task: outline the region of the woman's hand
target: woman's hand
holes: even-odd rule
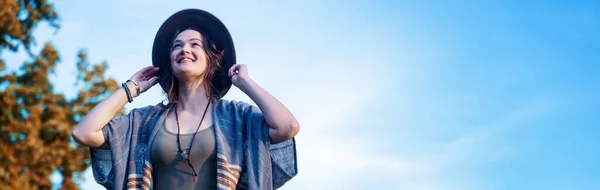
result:
[[[248,75],[246,65],[240,64],[236,64],[230,68],[228,72],[228,76],[231,77],[232,83],[253,100],[257,105],[263,114],[266,121],[270,128],[269,131],[269,136],[272,144],[276,144],[293,138],[299,132],[299,126],[298,122],[287,108],[282,103],[252,80]]]
[[[102,130],[114,117],[117,112],[124,107],[127,102],[126,93],[125,89],[119,89],[94,107],[79,123],[72,132],[72,136],[76,142],[89,147],[100,147],[106,144]],[[130,80],[135,81],[138,85],[140,92],[144,92],[157,83],[159,78],[156,74],[159,69],[158,67],[148,66],[135,73]],[[132,82],[128,82],[127,84],[130,90],[136,88]],[[134,89],[133,93],[136,93]],[[137,96],[139,94],[133,94]]]
[[[228,70],[228,75],[231,79],[233,85],[234,85],[242,90],[247,87],[248,82],[250,82],[250,79],[248,75],[248,71],[246,65],[242,64],[235,64]]]
[[[148,66],[135,73],[131,78],[130,80],[131,80],[135,81],[140,89],[140,94],[146,91],[159,82],[159,77],[157,76],[159,69],[159,67],[152,66]],[[139,94],[135,95],[139,97]]]

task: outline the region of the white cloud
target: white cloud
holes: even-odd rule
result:
[[[490,164],[516,154],[519,148],[493,144],[493,140],[506,133],[518,129],[537,117],[553,110],[553,102],[546,98],[542,100],[525,105],[509,112],[489,125],[479,126],[469,133],[462,134],[448,141],[434,143],[432,146],[423,146],[421,152],[415,153],[401,153],[397,151],[377,151],[376,147],[385,146],[376,143],[371,139],[365,139],[358,136],[338,136],[334,134],[327,136],[306,136],[298,140],[299,176],[282,189],[358,189],[373,188],[421,190],[438,189],[444,190],[461,189],[488,189],[486,181],[469,178],[468,173],[459,170],[469,170],[481,165]],[[412,143],[398,138],[397,143]],[[451,175],[458,173],[458,177]],[[318,125],[310,127],[321,127]]]

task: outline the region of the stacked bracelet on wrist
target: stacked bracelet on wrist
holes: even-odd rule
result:
[[[133,100],[133,98],[130,91],[129,90],[128,86],[127,86],[126,82],[124,83],[122,83],[122,87],[123,87],[126,93],[128,100],[128,101],[130,104]]]
[[[139,96],[140,94],[140,89],[138,84],[134,81],[130,79],[129,79],[125,82],[127,82],[131,81],[136,87],[136,96]]]

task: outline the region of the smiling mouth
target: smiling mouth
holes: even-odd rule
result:
[[[183,58],[179,58],[177,62],[180,63],[190,63],[195,61],[191,58],[187,57],[181,57]]]

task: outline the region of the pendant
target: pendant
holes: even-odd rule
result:
[[[182,151],[181,150],[180,155],[183,159],[188,160],[188,153],[186,151]]]

